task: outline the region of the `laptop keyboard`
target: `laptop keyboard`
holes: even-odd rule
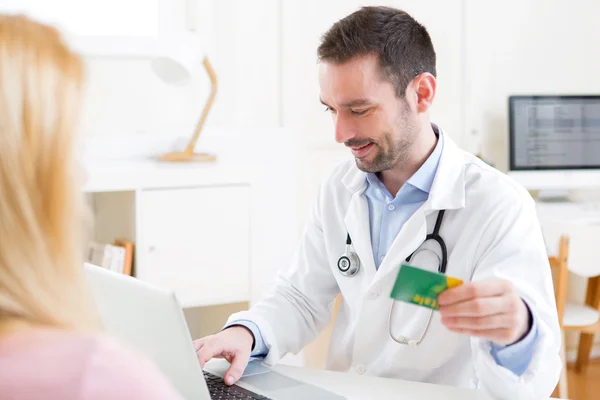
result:
[[[222,378],[208,372],[204,371],[204,375],[212,400],[272,400],[267,397],[254,393],[248,390],[235,385],[231,386],[227,386],[224,382]]]

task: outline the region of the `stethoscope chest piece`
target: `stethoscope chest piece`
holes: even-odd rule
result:
[[[347,252],[338,259],[337,266],[342,275],[349,277],[353,276],[357,274],[360,268],[360,262],[358,256],[353,252]]]
[[[359,272],[360,268],[360,260],[358,256],[351,248],[351,241],[349,233],[347,237],[346,249],[345,253],[341,256],[339,258],[337,262],[337,266],[341,274],[345,276],[350,277],[355,275]]]

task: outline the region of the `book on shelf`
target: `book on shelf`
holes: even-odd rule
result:
[[[132,275],[133,259],[133,253],[134,247],[132,242],[124,239],[117,239],[111,244],[107,244],[95,242],[91,242],[88,246],[86,257],[86,261],[91,264],[99,266],[118,273],[122,273],[126,275]]]

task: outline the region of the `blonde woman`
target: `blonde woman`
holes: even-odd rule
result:
[[[178,399],[176,392],[152,364],[98,333],[100,327],[84,284],[81,255],[85,211],[78,185],[78,167],[75,155],[75,128],[83,79],[83,64],[79,57],[67,48],[56,30],[23,17],[0,15],[0,399],[42,399]]]

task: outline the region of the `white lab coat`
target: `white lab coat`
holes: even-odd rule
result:
[[[532,199],[525,190],[503,174],[462,150],[446,135],[442,154],[429,198],[403,226],[377,271],[375,266],[370,236],[368,206],[365,196],[366,177],[352,161],[340,165],[323,182],[291,267],[278,275],[271,291],[248,311],[232,315],[229,320],[246,319],[257,324],[269,349],[267,363],[274,364],[288,352],[296,353],[313,340],[330,321],[333,300],[340,292],[343,300],[335,323],[328,354],[327,368],[332,370],[487,390],[494,398],[512,399],[529,398],[548,398],[558,381],[561,365],[559,356],[560,334],[549,266],[542,235]],[[421,345],[414,347],[397,344],[389,335],[388,323],[392,301],[389,295],[399,268],[406,258],[423,243],[441,209],[447,210],[440,231],[448,249],[447,274],[470,282],[494,277],[510,280],[530,307],[539,328],[539,340],[535,354],[526,372],[520,377],[496,363],[491,355],[489,342],[449,332],[441,323],[439,313],[435,311],[429,331]],[[396,301],[392,326],[394,333],[417,339],[426,325],[428,313],[425,309]],[[342,276],[337,269],[337,259],[344,253],[347,231],[362,263],[359,273],[353,277]],[[415,257],[415,265],[437,271],[437,264],[419,265]]]

